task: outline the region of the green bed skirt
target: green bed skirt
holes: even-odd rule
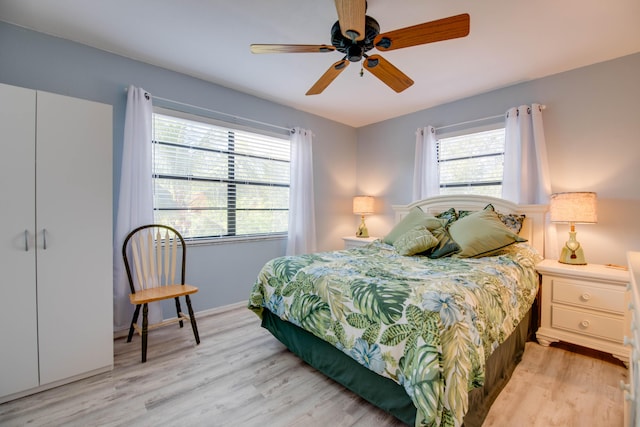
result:
[[[371,403],[391,414],[406,424],[413,426],[415,422],[416,408],[404,388],[390,379],[379,375],[366,368],[330,344],[293,324],[284,321],[265,308],[262,317],[262,326],[268,330],[291,351],[310,365]],[[464,427],[480,427],[486,417],[493,402],[509,380],[516,366],[522,358],[526,342],[529,336],[531,309],[512,334],[488,359],[485,376],[485,386],[472,390],[469,394],[469,410],[464,419]]]

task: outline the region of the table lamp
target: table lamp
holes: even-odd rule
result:
[[[587,264],[584,255],[583,250],[580,244],[576,239],[575,223],[582,223],[588,224],[597,222],[597,202],[596,193],[592,192],[567,192],[552,194],[550,202],[550,218],[551,222],[564,223],[570,223],[569,239],[562,249],[560,257],[558,261],[566,264],[583,265]]]
[[[361,222],[356,232],[356,237],[365,238],[369,237],[368,230],[365,223],[365,215],[368,215],[374,213],[374,197],[370,196],[355,196],[353,199],[353,213],[356,214],[361,215]]]

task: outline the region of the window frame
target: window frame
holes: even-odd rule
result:
[[[235,131],[251,133],[268,137],[286,140],[290,143],[289,132],[284,131],[280,132],[269,131],[261,128],[238,124],[195,113],[182,111],[160,106],[154,106],[151,114],[158,114],[196,122],[218,126]],[[185,237],[185,242],[189,246],[211,245],[255,241],[278,240],[285,240],[288,235],[288,229],[287,231],[258,234],[233,235],[191,237]],[[235,206],[236,199],[227,197],[227,224],[229,220],[229,215],[236,215],[235,207],[230,213],[229,202]],[[156,179],[155,164],[152,164],[152,182]],[[152,162],[154,162],[153,155],[153,144],[155,144],[152,130]],[[155,219],[156,206],[154,194],[153,214]],[[290,179],[286,187],[290,189],[291,183]]]
[[[442,185],[441,177],[440,158],[440,140],[443,139],[456,137],[501,129],[506,131],[506,127],[504,121],[494,122],[482,125],[478,125],[471,127],[448,130],[441,133],[436,131],[437,154],[438,170],[439,168],[438,179],[438,194],[443,195],[450,194],[452,193],[443,193],[440,191],[444,188],[468,188],[481,186],[483,184],[473,185],[473,184],[453,186]],[[504,147],[503,145],[502,156],[502,175],[499,186],[502,187],[504,180]],[[494,154],[485,154],[485,155],[461,157],[457,159],[488,157],[496,155]],[[462,194],[479,195],[486,195],[482,193],[464,193]],[[444,161],[449,161],[454,159],[447,159]],[[505,136],[505,145],[506,143],[506,134]],[[500,198],[502,196],[496,196]]]

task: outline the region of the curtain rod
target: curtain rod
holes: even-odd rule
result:
[[[241,120],[247,122],[278,129],[284,130],[288,132],[293,132],[295,129],[280,126],[256,120],[226,113],[190,104],[155,96],[152,95],[152,98],[162,101],[191,108],[200,109],[198,110],[206,111],[211,113],[225,116],[234,120]]]
[[[186,103],[165,98],[151,95],[153,99],[155,99],[169,103],[200,110],[219,115],[225,116],[235,120],[239,120],[260,125],[282,130],[289,132],[295,132],[295,129],[287,127],[284,127],[256,120],[234,115],[222,112],[199,106]],[[127,92],[129,88],[125,88],[125,92]]]
[[[434,127],[435,131],[463,125],[468,124],[494,119],[502,117],[504,117],[506,113],[504,114],[497,115],[476,119],[462,122],[438,127]],[[542,110],[546,109],[546,105],[540,105],[541,110]]]

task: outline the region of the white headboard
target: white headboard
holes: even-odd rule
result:
[[[444,195],[425,199],[406,205],[392,205],[395,212],[395,223],[398,223],[414,207],[420,207],[424,212],[435,214],[442,212],[452,207],[458,210],[481,210],[488,204],[492,204],[497,212],[504,214],[522,214],[526,215],[520,235],[528,240],[528,242],[544,257],[545,215],[548,209],[548,205],[520,205],[501,199],[487,196],[467,195]]]

